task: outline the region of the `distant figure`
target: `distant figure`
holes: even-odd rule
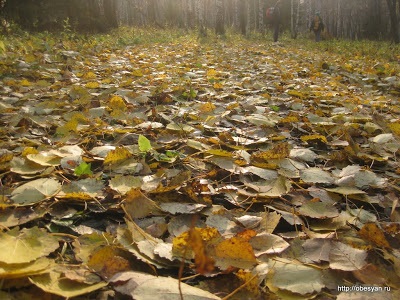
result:
[[[316,11],[315,16],[311,23],[310,30],[314,31],[315,37],[315,41],[318,42],[320,41],[321,37],[321,33],[324,29],[324,25],[321,17],[319,12],[317,12]]]
[[[273,29],[274,27],[273,41],[276,42],[278,41],[279,29],[281,18],[280,10],[278,6],[275,6],[273,14]]]
[[[276,7],[271,7],[267,8],[266,13],[267,21],[272,25],[273,29],[273,41],[276,42],[278,41],[279,32],[279,28],[281,20],[281,16],[279,7],[278,6],[278,5],[280,1],[278,1],[275,6]]]

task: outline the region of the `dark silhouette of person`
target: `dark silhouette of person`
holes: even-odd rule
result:
[[[273,33],[273,41],[276,42],[278,41],[279,32],[281,20],[281,15],[279,7],[280,0],[278,0],[273,7],[267,7],[266,12],[266,20],[268,25],[272,27]]]
[[[311,23],[310,30],[311,31],[313,31],[315,35],[315,41],[318,42],[320,41],[321,37],[321,33],[324,29],[324,25],[321,17],[319,12],[316,12],[314,17]]]
[[[279,31],[280,24],[281,20],[281,14],[278,5],[276,5],[274,8],[272,19],[273,31],[273,41],[276,42],[278,41]],[[279,0],[278,2],[277,4],[279,3]]]

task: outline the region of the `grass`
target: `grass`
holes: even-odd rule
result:
[[[0,49],[0,55],[6,51],[8,55],[17,55],[26,54],[34,51],[51,52],[61,47],[66,50],[74,50],[79,49],[93,51],[104,49],[119,49],[127,46],[144,45],[189,42],[215,45],[221,43],[229,44],[258,43],[270,43],[273,47],[271,32],[264,34],[253,32],[247,37],[232,30],[227,30],[226,35],[222,37],[216,36],[213,30],[208,29],[208,36],[200,39],[196,30],[187,31],[177,28],[166,29],[121,27],[104,34],[95,34],[91,35],[75,33],[68,28],[60,33],[43,32],[39,33],[30,33],[20,30],[15,30],[12,35],[0,36],[3,45]],[[295,40],[291,39],[289,33],[283,33],[279,39],[279,45],[286,47],[303,48],[311,53],[322,52],[342,56],[343,60],[355,58],[377,63],[388,64],[388,68],[399,72],[400,52],[400,45],[395,45],[389,42],[364,40],[360,41],[338,40],[332,39],[315,43],[308,35],[302,36]]]

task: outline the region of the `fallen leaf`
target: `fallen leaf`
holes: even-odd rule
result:
[[[331,204],[322,202],[316,202],[308,201],[300,207],[298,211],[300,215],[306,216],[308,217],[321,219],[337,217],[339,214],[338,210]]]
[[[299,264],[290,263],[286,263],[278,261],[271,261],[269,265],[273,272],[269,277],[267,281],[267,285],[272,289],[277,288],[285,290],[302,295],[310,294],[315,292],[319,292],[326,286],[323,282],[323,277],[321,271],[310,267]]]
[[[0,232],[0,262],[8,264],[26,264],[48,255],[54,251],[59,247],[58,239],[45,231],[45,230],[34,227],[29,229],[25,228],[21,230],[17,227],[7,232]],[[9,252],[11,248],[13,252]]]
[[[181,283],[176,279],[169,277],[159,277],[137,272],[127,272],[118,274],[109,280],[114,283],[119,283],[118,291],[135,299],[140,300],[164,300],[167,294],[170,299],[178,299],[182,293],[184,299],[194,300],[197,299],[220,299],[220,298],[206,291],[187,285],[189,284]],[[121,281],[126,283],[121,285]],[[180,283],[180,289],[178,288]]]
[[[30,282],[37,286],[39,288],[46,292],[68,298],[76,297],[82,295],[95,291],[107,286],[107,282],[101,282],[94,284],[87,284],[71,280],[66,278],[63,274],[58,272],[53,271],[49,273],[41,275],[33,276],[29,278]]]
[[[374,223],[367,223],[357,232],[359,236],[368,241],[379,247],[386,248],[390,248],[390,245],[385,236],[384,232]]]
[[[103,278],[107,280],[109,279],[117,273],[127,271],[131,269],[131,265],[127,259],[123,257],[123,251],[115,246],[107,246],[98,248],[92,252],[87,263],[88,267],[93,270]]]
[[[367,253],[366,251],[360,249],[356,249],[350,246],[340,242],[332,243],[332,248],[329,257],[329,266],[333,269],[337,269],[345,271],[354,271],[362,269],[367,263],[366,261]]]
[[[57,180],[50,178],[44,178],[38,179],[23,184],[15,189],[11,194],[11,198],[15,204],[23,205],[27,205],[36,203],[44,200],[56,195],[61,189],[61,184]]]
[[[152,200],[147,196],[138,188],[133,188],[127,192],[125,200],[125,208],[127,212],[131,218],[142,218],[151,215],[161,214],[161,208]]]

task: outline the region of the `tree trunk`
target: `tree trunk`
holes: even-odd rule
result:
[[[199,36],[202,37],[206,37],[207,35],[207,30],[205,24],[205,14],[206,6],[205,8],[206,1],[200,0],[196,0],[196,13],[198,20]]]
[[[224,0],[217,0],[216,3],[216,16],[215,31],[217,35],[223,35],[225,34],[224,21]]]
[[[247,37],[250,33],[250,27],[251,15],[250,2],[248,1],[246,1],[247,5],[246,6],[246,35]]]
[[[297,38],[298,30],[299,15],[300,9],[300,0],[297,0],[297,4],[296,13],[295,10],[295,5],[294,1],[296,0],[291,0],[291,36],[294,40],[295,39]]]
[[[337,18],[336,33],[336,37],[341,37],[343,33],[342,26],[342,21],[341,4],[341,0],[338,0],[337,5]]]
[[[110,27],[114,28],[118,27],[118,24],[116,12],[116,6],[114,2],[114,0],[104,0],[103,6],[104,4],[104,10],[106,21],[108,26],[106,27]]]
[[[399,21],[399,18],[398,11],[396,3],[397,3],[397,0],[387,0],[387,2],[389,10],[390,17],[391,31],[391,37],[394,42],[394,43],[398,44],[400,41]]]
[[[265,10],[264,5],[262,0],[259,0],[258,3],[258,28],[259,32],[265,33],[264,32],[264,14]]]

